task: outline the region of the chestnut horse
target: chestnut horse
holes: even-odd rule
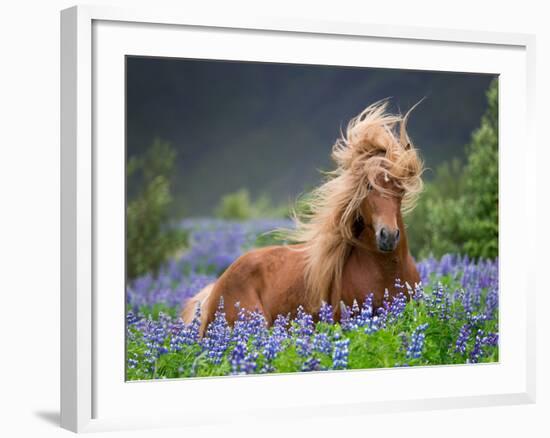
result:
[[[375,309],[382,304],[385,290],[393,297],[396,293],[395,282],[397,278],[413,286],[419,282],[419,275],[409,251],[402,213],[411,209],[422,187],[423,164],[406,131],[406,123],[411,110],[403,116],[387,113],[387,99],[368,107],[349,123],[346,131],[333,147],[332,156],[337,166],[335,170],[329,173],[327,181],[313,192],[309,202],[307,215],[296,221],[296,229],[288,231],[288,236],[297,244],[265,247],[253,250],[239,257],[218,279],[189,300],[181,315],[186,324],[192,320],[197,306],[201,308],[201,334],[212,320],[222,296],[227,320],[231,325],[237,317],[236,302],[242,308],[261,311],[270,326],[278,314],[294,314],[300,304],[309,313],[316,313],[323,302],[331,303],[338,321],[341,302],[351,306],[354,300],[361,303],[369,293],[373,293]]]

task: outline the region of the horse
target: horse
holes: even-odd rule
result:
[[[298,307],[315,315],[323,303],[331,304],[336,322],[341,318],[341,302],[351,307],[355,301],[361,302],[372,292],[374,310],[382,306],[385,296],[394,297],[399,291],[395,281],[414,286],[421,281],[409,249],[403,215],[412,209],[422,189],[423,162],[406,129],[408,118],[415,105],[405,115],[389,113],[388,99],[371,104],[351,120],[331,149],[336,168],[326,174],[326,181],[312,192],[307,201],[306,213],[294,216],[296,228],[285,233],[292,244],[269,246],[249,251],[232,263],[218,279],[188,300],[180,316],[188,325],[196,313],[201,315],[201,335],[211,322],[222,298],[227,321],[232,325],[238,317],[239,308],[262,313],[268,325],[272,325],[277,315],[295,315]]]

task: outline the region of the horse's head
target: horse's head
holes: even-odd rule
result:
[[[415,201],[422,188],[421,175],[423,171],[422,161],[406,131],[406,125],[410,110],[403,116],[386,113],[387,100],[371,105],[349,123],[345,134],[334,144],[333,157],[338,165],[336,182],[331,182],[330,189],[337,193],[340,188],[342,213],[339,217],[343,230],[342,234],[350,243],[363,244],[382,252],[393,252],[404,238],[404,232],[401,211],[408,212],[414,207]],[[363,235],[358,243],[359,234]]]
[[[397,247],[401,236],[404,231],[399,228],[402,224],[401,215],[401,205],[403,192],[385,172],[376,177],[376,185],[367,184],[367,194],[360,206],[360,215],[364,225],[364,233],[366,238],[371,240],[371,244],[376,247],[379,251],[386,252],[393,252]]]
[[[401,211],[405,212],[411,210],[422,187],[421,175],[423,170],[422,160],[406,132],[406,124],[410,110],[404,115],[387,113],[388,100],[384,100],[371,105],[350,121],[345,131],[333,146],[332,155],[337,167],[329,174],[326,182],[311,193],[302,218],[297,218],[296,230],[288,234],[290,239],[303,244],[302,249],[307,252],[305,279],[308,300],[314,308],[323,300],[327,301],[335,283],[341,279],[345,262],[352,246],[367,246],[371,249],[391,253],[405,240]]]

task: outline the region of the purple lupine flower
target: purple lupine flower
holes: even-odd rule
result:
[[[372,292],[366,296],[363,302],[359,316],[357,318],[357,326],[362,327],[369,323],[373,316],[373,301],[374,297]]]
[[[334,346],[333,353],[332,357],[333,361],[332,369],[337,370],[346,369],[348,365],[349,351],[349,343],[350,343],[349,339],[344,339],[342,340],[338,340],[334,342]]]
[[[455,353],[457,353],[464,354],[466,350],[468,340],[471,333],[471,326],[468,322],[462,326],[462,327],[459,332],[456,343],[455,344],[455,350],[454,348]]]
[[[137,323],[135,322],[139,321],[139,317],[136,316],[133,311],[128,311],[126,318],[127,325],[131,325]]]
[[[182,351],[181,350],[186,343],[186,327],[182,320],[178,319],[170,324],[169,329],[170,336],[169,351],[174,352]]]
[[[334,322],[333,310],[331,305],[323,301],[319,311],[319,321],[325,323],[329,324],[333,324]]]
[[[254,351],[249,353],[247,345],[243,342],[239,341],[232,350],[230,354],[229,361],[231,365],[231,374],[248,374],[252,373],[256,370],[257,366],[256,361],[258,357],[258,353]]]
[[[290,322],[290,315],[284,315],[278,314],[273,324],[272,331],[272,337],[274,336],[281,340],[281,342],[289,337],[288,329]]]
[[[498,288],[490,288],[487,293],[485,306],[484,315],[485,319],[492,319],[494,313],[498,311]]]
[[[299,306],[297,310],[297,315],[293,322],[291,329],[292,334],[301,337],[308,336],[312,336],[314,329],[313,316],[305,312],[302,306]]]
[[[481,339],[481,344],[484,346],[489,346],[494,347],[498,346],[499,337],[498,333],[489,333]]]
[[[355,323],[352,312],[351,308],[342,301],[340,303],[340,325],[344,331],[349,331],[355,329]]]
[[[276,336],[269,336],[264,344],[262,353],[267,361],[271,362],[281,350],[282,344],[281,339]]]
[[[313,357],[309,357],[303,364],[301,368],[301,371],[305,372],[318,371],[321,369],[320,366],[320,360],[317,358]]]
[[[424,298],[424,291],[423,287],[422,282],[415,284],[413,298],[416,301],[422,301]]]
[[[480,358],[481,358],[483,353],[482,351],[482,347],[483,331],[480,329],[478,329],[475,339],[474,345],[468,359],[468,363],[478,363]]]
[[[303,336],[301,337],[296,338],[295,342],[296,346],[296,350],[299,355],[303,357],[307,357],[311,355],[313,350],[312,345],[310,342],[310,338],[308,337]]]
[[[190,324],[186,328],[183,335],[184,337],[183,344],[190,345],[196,343],[199,341],[201,322],[201,308],[200,304],[197,304],[195,310],[194,317]]]
[[[455,261],[452,254],[446,254],[440,259],[438,273],[443,276],[445,276],[454,272],[455,272],[454,269]]]
[[[431,295],[428,304],[429,309],[427,314],[430,316],[434,316],[437,314],[442,312],[443,305],[444,291],[442,283],[438,282]]]
[[[364,328],[364,333],[369,334],[373,333],[379,329],[379,320],[378,316],[374,316],[373,307],[373,303],[374,297],[372,293],[368,294],[363,303],[360,314],[356,319],[357,323],[356,326]]]
[[[242,374],[243,365],[245,360],[245,358],[247,351],[247,344],[239,340],[231,352],[230,355],[229,361],[231,365],[232,370],[231,374]]]
[[[466,314],[468,318],[473,314],[474,310],[472,293],[471,293],[470,289],[466,289],[462,297],[462,305]]]
[[[135,369],[138,365],[138,356],[136,353],[132,353],[132,357],[128,357],[127,361],[128,365],[128,368],[133,369]]]
[[[326,333],[318,333],[313,336],[312,346],[314,351],[325,354],[331,354],[332,348],[332,344],[329,337]]]
[[[448,294],[445,294],[443,301],[441,305],[441,309],[439,314],[439,318],[442,320],[448,320],[451,316],[449,311],[451,307],[451,302],[450,298]]]
[[[234,305],[237,311],[237,317],[234,323],[232,333],[232,341],[238,342],[241,341],[247,343],[249,334],[248,331],[248,323],[246,309],[241,307],[240,306],[240,302],[236,302]]]
[[[220,301],[216,313],[215,311],[214,319],[208,326],[204,337],[202,340],[203,347],[207,354],[208,359],[214,364],[220,364],[231,339],[231,331],[225,317],[223,297],[220,297]]]
[[[425,339],[425,331],[429,324],[425,323],[418,326],[412,333],[406,355],[406,357],[410,359],[415,358],[419,358],[421,357]]]
[[[255,310],[248,313],[248,324],[247,328],[249,336],[253,338],[253,343],[255,348],[260,348],[265,339],[268,335],[267,322],[263,314],[259,310]]]
[[[388,315],[392,321],[396,321],[403,313],[405,309],[407,302],[406,297],[403,292],[399,292],[396,296],[394,296],[392,300],[388,310]]]

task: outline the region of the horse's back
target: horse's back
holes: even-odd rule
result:
[[[215,283],[208,301],[207,310],[207,321],[211,321],[221,298],[223,297],[225,314],[229,322],[233,322],[237,316],[236,302],[240,307],[249,310],[260,310],[270,323],[279,313],[294,312],[299,302],[299,298],[303,292],[303,266],[304,254],[298,246],[270,246],[252,250],[244,254],[231,264]]]

